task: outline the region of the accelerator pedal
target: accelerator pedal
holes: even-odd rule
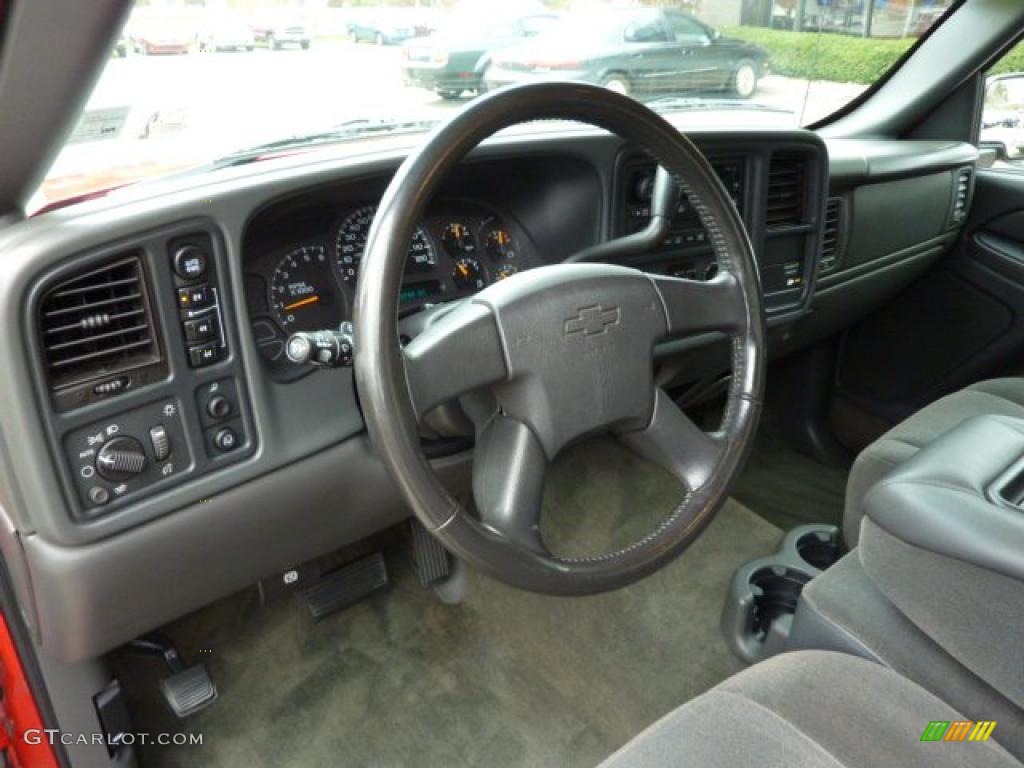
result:
[[[449,554],[435,537],[431,535],[417,519],[412,519],[410,523],[413,560],[420,585],[425,588],[433,587],[446,580],[450,576],[451,566]]]
[[[329,615],[346,608],[386,587],[389,582],[384,557],[379,551],[371,555],[351,563],[325,576],[302,594],[313,619],[319,621]]]

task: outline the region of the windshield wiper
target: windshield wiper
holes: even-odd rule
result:
[[[724,98],[714,98],[710,99],[699,97],[666,96],[643,102],[646,106],[656,111],[719,110],[733,109],[738,110],[751,110],[771,112],[783,114],[793,114],[792,110],[760,103]]]
[[[220,158],[212,163],[216,167],[221,167],[245,164],[266,155],[290,149],[337,143],[350,139],[425,132],[430,130],[437,124],[437,120],[416,119],[400,120],[376,118],[360,118],[347,121],[324,131],[305,134],[299,134],[283,139],[246,148]]]

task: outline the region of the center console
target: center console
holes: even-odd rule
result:
[[[932,442],[874,486],[864,498],[864,518],[858,547],[803,589],[786,647],[836,650],[865,656],[895,669],[954,705],[966,718],[1000,722],[1000,743],[1020,755],[1024,749],[1024,677],[1021,673],[1019,648],[1024,606],[1024,421],[998,416],[970,418]]]

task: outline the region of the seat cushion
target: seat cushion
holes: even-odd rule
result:
[[[959,767],[986,768],[1022,766],[998,744],[998,724],[987,742],[921,742],[922,736],[931,721],[967,721],[956,710],[927,691],[879,664],[857,657],[832,652],[802,651],[780,655],[747,669],[664,717],[604,762],[601,768],[733,768],[864,768],[927,765],[932,768]]]
[[[863,516],[862,502],[867,491],[893,468],[910,458],[921,448],[966,419],[981,415],[1002,415],[1024,418],[1024,378],[1006,378],[983,381],[937,400],[895,426],[861,452],[854,464],[848,480],[845,503],[843,531],[848,547],[854,547],[859,539],[860,527]]]

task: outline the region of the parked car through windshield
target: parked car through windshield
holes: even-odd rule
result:
[[[683,91],[730,91],[745,99],[753,96],[766,69],[769,53],[758,45],[727,37],[689,15],[673,10],[638,9],[612,13],[596,18],[569,20],[554,30],[531,41],[497,54],[487,73],[485,86],[489,89],[516,83],[557,79],[569,79],[603,85],[626,95],[661,95]]]

